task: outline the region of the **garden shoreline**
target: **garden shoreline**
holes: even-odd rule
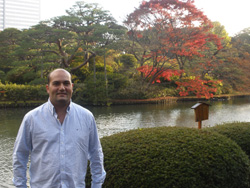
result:
[[[111,105],[125,105],[144,104],[165,104],[177,102],[194,101],[200,101],[205,102],[221,100],[230,100],[235,98],[239,98],[250,97],[250,93],[246,93],[244,94],[234,94],[216,95],[212,97],[214,98],[207,99],[204,97],[198,98],[194,96],[178,97],[171,97],[171,96],[155,98],[145,99],[113,99],[107,102]],[[31,108],[36,107],[42,104],[47,101],[25,101],[27,102],[21,101],[16,101],[18,102],[10,101],[0,101],[0,108]],[[86,105],[89,106],[91,105]]]
[[[226,100],[230,100],[235,98],[239,98],[250,97],[250,93],[245,93],[247,94],[234,94],[216,95],[212,97],[214,98],[207,99],[204,97],[199,98],[194,96],[178,97],[173,97],[169,96],[167,97],[163,97],[147,99],[116,99],[109,101],[113,104],[111,105],[117,105],[136,104],[162,104],[175,102],[194,101],[209,101]]]

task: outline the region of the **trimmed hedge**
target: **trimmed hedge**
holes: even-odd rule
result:
[[[48,94],[47,93],[44,85],[37,85],[35,86],[31,85],[27,85],[9,84],[1,84],[0,82],[0,100],[3,101],[12,101],[16,102],[19,101],[23,101],[25,102],[29,100],[45,100],[48,98]]]
[[[34,103],[35,104],[40,104],[48,100],[48,96],[49,96],[46,90],[46,86],[44,85],[21,85],[9,83],[5,84],[0,83],[0,107],[6,106],[15,107],[29,106],[29,103],[32,107]],[[75,84],[74,86],[74,90],[72,98],[74,102],[75,101],[80,104],[83,104],[82,98],[83,92],[83,88],[84,88],[83,84]],[[26,104],[22,104],[23,101]]]
[[[154,187],[175,188],[230,188],[249,188],[250,166],[248,157],[236,143],[224,136],[210,131],[206,131],[189,128],[173,127],[159,127],[157,128],[151,128],[134,130],[105,137],[101,139],[104,155],[104,163],[107,174],[103,187],[110,188],[110,187],[119,188],[150,188]]]
[[[236,142],[242,149],[242,150],[246,152],[246,153],[250,158],[250,122],[233,122],[231,123],[227,123],[219,124],[213,127],[208,128],[208,130],[211,130],[220,134],[224,135],[229,138]]]

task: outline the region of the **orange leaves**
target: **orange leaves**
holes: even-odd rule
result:
[[[140,72],[144,73],[144,76],[149,78],[154,77],[153,83],[158,82],[156,83],[161,83],[161,81],[160,79],[171,81],[171,77],[174,76],[179,76],[181,75],[183,71],[178,70],[166,69],[158,69],[158,68],[146,65],[144,66],[142,66],[137,69]]]
[[[158,82],[159,83],[164,80],[171,80],[175,74],[177,78],[182,74],[184,69],[186,69],[186,63],[194,64],[196,65],[191,67],[196,67],[197,63],[201,63],[204,70],[214,68],[216,60],[209,57],[213,54],[211,50],[220,50],[222,47],[221,42],[222,38],[220,38],[216,35],[211,33],[211,29],[213,28],[212,22],[204,15],[202,11],[196,8],[193,0],[150,0],[146,1],[143,1],[139,8],[129,15],[125,23],[131,31],[129,36],[135,45],[133,47],[139,47],[143,53],[139,54],[144,61],[143,63],[149,62],[155,67],[143,66],[137,69],[145,75],[144,81],[148,81],[152,83]],[[193,93],[199,97],[202,96],[211,97],[216,91],[216,82],[212,81],[202,80],[198,78],[193,79],[187,79],[181,82],[178,82],[179,85],[180,95],[185,96]],[[172,67],[178,67],[179,71],[161,68],[167,65],[178,65]],[[137,55],[136,48],[133,48],[133,53]],[[171,62],[174,58],[176,62]],[[196,59],[202,59],[199,61]]]
[[[218,85],[222,82],[220,81],[206,80],[202,80],[198,77],[197,77],[193,79],[189,79],[182,82],[177,82],[175,83],[179,86],[177,88],[179,91],[180,96],[187,96],[191,94],[194,94],[199,98],[203,96],[205,96],[206,99],[212,98],[215,93],[216,93],[217,89],[217,85]]]
[[[203,96],[207,99],[212,98],[215,93],[216,93],[217,89],[217,88],[221,83],[221,81],[205,80],[200,79],[200,77],[189,77],[191,78],[187,78],[180,81],[176,81],[177,87],[178,92],[179,90],[179,95],[182,96],[195,95],[199,98]],[[171,81],[174,75],[175,76],[180,77],[184,72],[179,70],[165,69],[161,70],[151,66],[145,65],[146,66],[142,66],[137,69],[138,71],[144,73],[144,77],[147,78],[151,79],[152,77],[154,78],[152,84],[157,83],[161,83],[161,81],[166,80]]]
[[[139,33],[137,34],[137,38],[143,38],[143,35]]]
[[[182,0],[184,1],[176,0],[150,0],[148,1],[143,1],[139,8],[129,15],[126,23],[128,27],[134,30],[134,32],[140,32],[140,34],[134,35],[134,40],[140,39],[144,37],[148,39],[150,38],[158,40],[158,48],[160,49],[164,48],[164,50],[169,52],[178,56],[186,56],[190,57],[197,56],[202,57],[202,51],[206,50],[209,48],[205,45],[210,42],[215,43],[219,51],[222,48],[221,39],[215,35],[208,32],[213,26],[210,20],[204,15],[202,11],[196,8],[193,0]],[[143,31],[147,31],[152,29],[156,32],[150,36],[148,32],[143,33]]]

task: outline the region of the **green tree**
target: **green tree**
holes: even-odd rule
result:
[[[137,59],[133,56],[135,55],[129,54],[122,54],[121,56],[120,54],[119,60],[122,64],[124,70],[128,70],[135,67],[137,62]]]
[[[66,51],[66,47],[70,46],[68,42],[62,43],[64,42],[58,43],[58,49],[62,58],[62,65],[65,67],[69,67],[71,72],[73,72],[87,64],[91,58],[100,53],[99,49],[103,48],[119,38],[119,34],[120,35],[124,34],[124,28],[116,24],[116,22],[109,12],[103,10],[96,3],[90,4],[86,4],[83,2],[77,2],[71,9],[67,10],[68,16],[59,17],[52,19],[49,23],[53,29],[59,29],[70,33],[74,33],[75,37],[74,45],[74,49],[72,49],[71,53]],[[74,64],[78,66],[72,66],[72,61],[76,60],[76,57],[79,57],[78,62]],[[72,42],[69,43],[72,45]]]
[[[14,53],[16,49],[19,45],[19,41],[21,36],[21,31],[14,28],[9,28],[2,31],[0,33],[0,80],[2,80],[2,82],[5,78],[5,74],[13,68],[12,66],[12,62],[17,60],[18,59],[15,55],[14,57]]]
[[[59,17],[52,18],[51,20],[43,21],[29,29],[23,31],[19,42],[19,46],[15,49],[15,55],[22,58],[12,61],[13,69],[8,74],[9,79],[14,82],[29,82],[39,77],[43,79],[51,69],[59,67],[65,68],[73,73],[89,63],[91,58],[99,54],[103,56],[103,49],[112,43],[116,42],[120,39],[120,35],[125,35],[125,28],[118,25],[112,16],[108,12],[103,10],[96,4],[86,4],[83,2],[78,2],[70,9],[66,11],[68,15]]]
[[[185,73],[186,71],[187,75],[192,75],[199,76],[203,79],[207,79],[209,74],[210,79],[211,78],[218,78],[215,74],[214,70],[219,69],[221,69],[221,66],[225,66],[222,64],[227,60],[229,53],[228,53],[231,48],[231,37],[228,36],[228,34],[223,26],[218,22],[213,22],[213,27],[208,31],[208,35],[209,34],[217,35],[221,42],[221,46],[223,47],[218,49],[217,45],[212,42],[207,42],[204,47],[208,49],[201,52],[202,56],[195,56],[195,57],[191,59],[192,63],[188,63],[185,68]]]

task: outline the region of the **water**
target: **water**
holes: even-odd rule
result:
[[[164,104],[137,105],[117,106],[106,108],[89,108],[95,115],[100,137],[111,135],[115,133],[132,129],[152,127],[167,126],[175,126],[194,127],[198,127],[198,123],[195,121],[195,117],[194,110],[190,108],[197,102],[180,102],[176,103]],[[243,121],[250,122],[250,98],[241,98],[233,100],[225,101],[218,101],[210,102],[211,106],[209,108],[209,119],[202,122],[202,127],[210,127],[224,122]]]
[[[198,127],[198,123],[193,120],[195,119],[194,110],[190,108],[197,102],[180,102],[176,103],[165,104],[135,105],[118,106],[104,107],[87,107],[94,114],[99,131],[100,137],[107,136],[120,132],[132,129],[145,128],[149,127],[170,126]],[[0,188],[15,188],[12,184],[12,154],[13,146],[18,129],[23,117],[30,109],[26,108],[22,109],[0,109],[0,115],[1,119],[0,124]],[[250,98],[242,98],[228,101],[216,101],[209,103],[213,106],[209,106],[209,120],[202,121],[202,127],[210,127],[225,122],[241,121],[242,122],[250,122]]]
[[[7,109],[9,110],[0,109],[0,115],[1,119],[0,124],[0,187],[3,188],[10,188],[14,187],[12,184],[12,156],[13,146],[17,132],[23,116],[27,111],[27,109]]]

